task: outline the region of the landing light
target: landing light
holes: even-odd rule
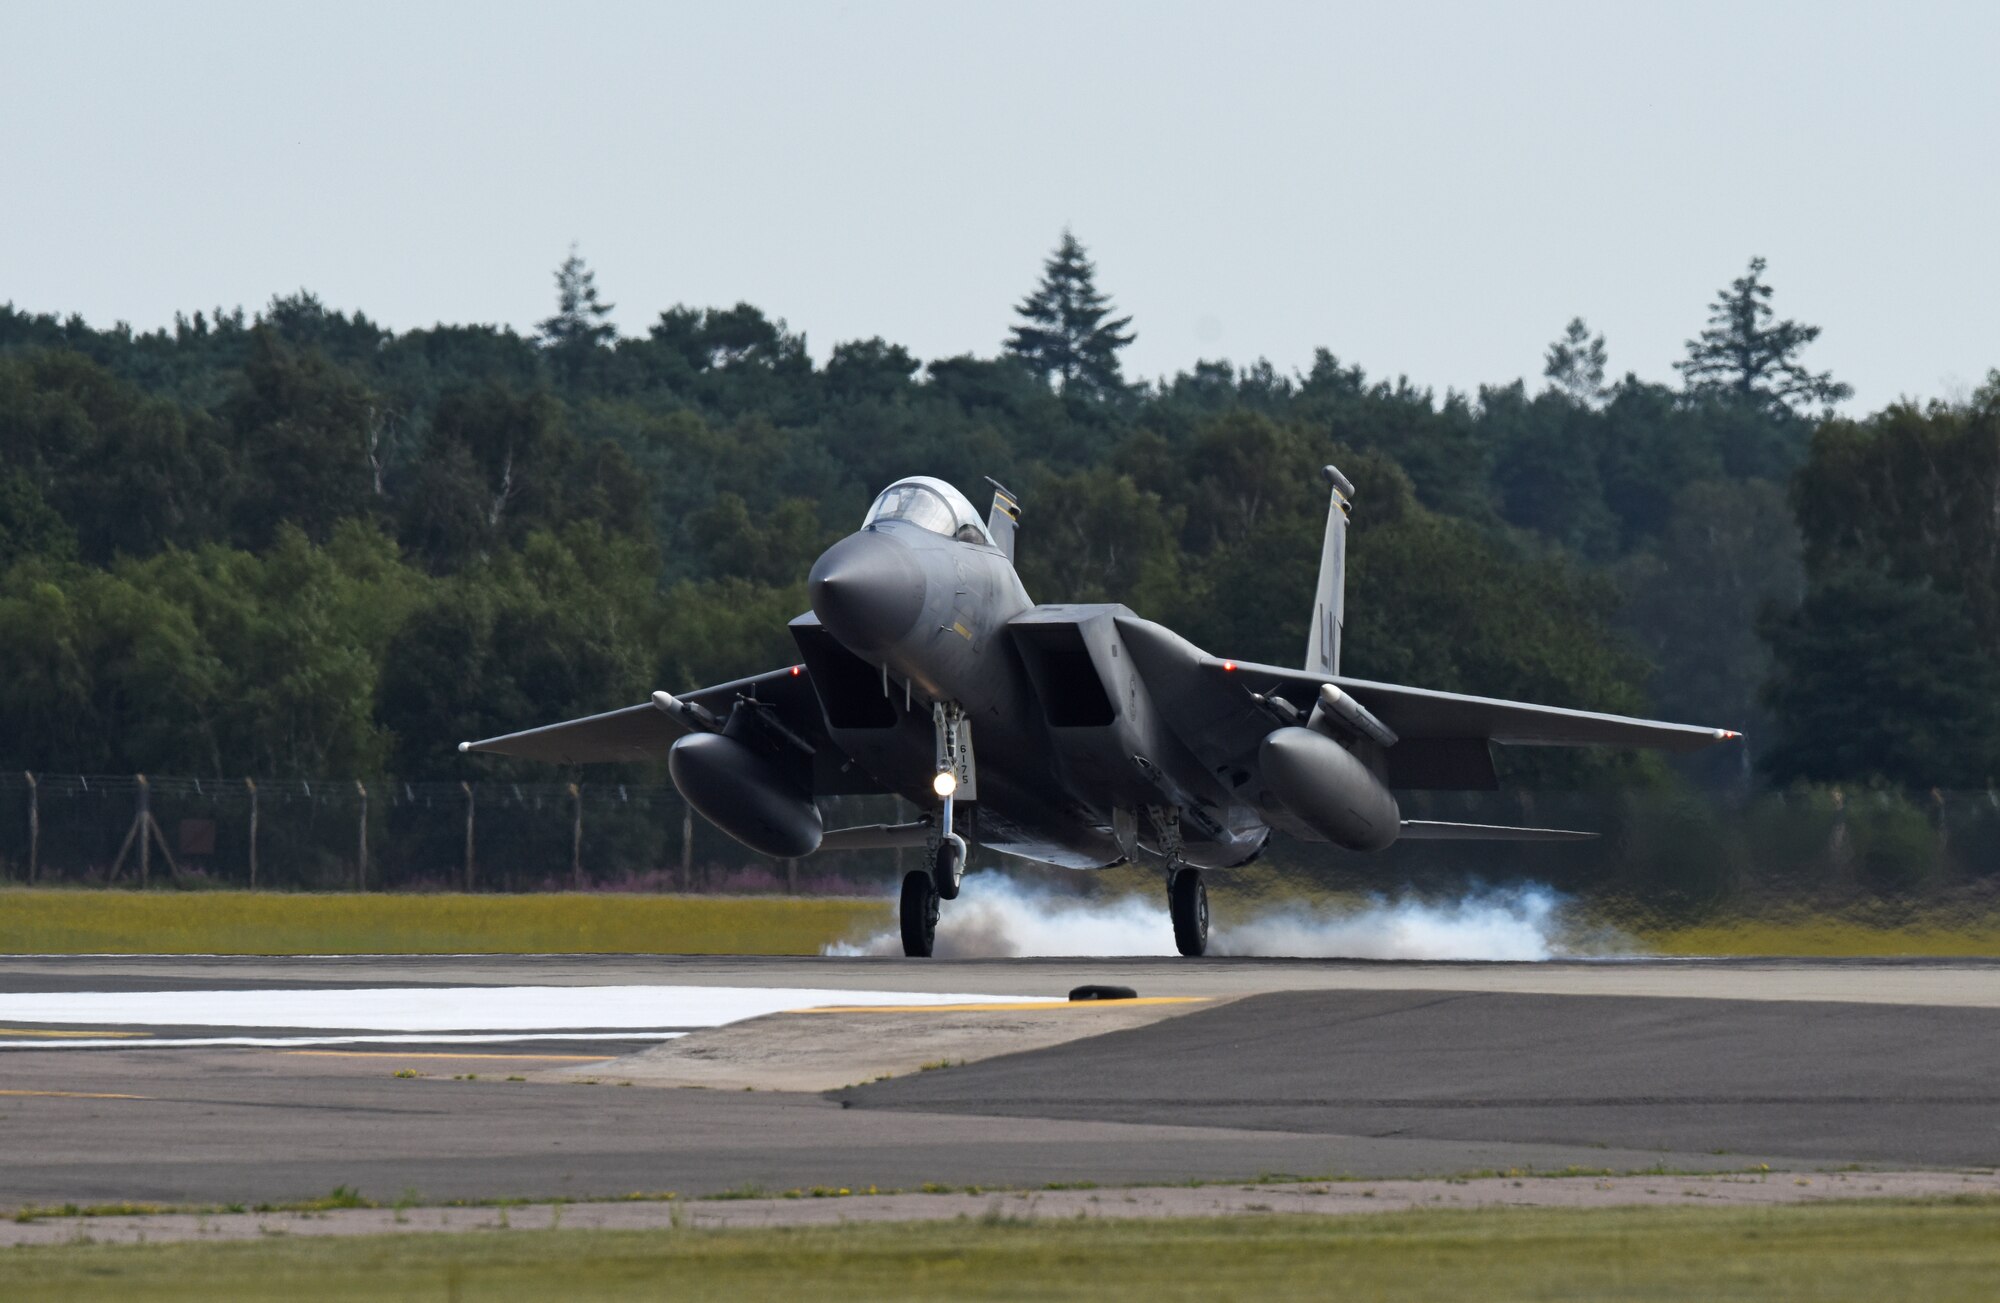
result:
[[[949,797],[954,793],[957,786],[957,781],[954,772],[948,770],[937,773],[933,782],[933,789],[939,797]]]

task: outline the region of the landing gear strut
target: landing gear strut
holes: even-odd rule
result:
[[[939,702],[932,707],[936,744],[936,759],[933,789],[940,800],[940,808],[929,849],[936,892],[944,900],[956,900],[967,861],[968,843],[953,829],[955,801],[966,759],[966,749],[963,708],[955,702]]]
[[[955,801],[963,775],[969,775],[969,744],[962,706],[955,702],[938,702],[932,707],[936,742],[936,762],[932,789],[940,803],[927,845],[929,867],[910,871],[903,881],[900,906],[901,936],[906,957],[929,957],[934,953],[935,933],[943,900],[957,899],[969,849],[964,838],[953,830]]]
[[[1178,807],[1150,806],[1147,810],[1167,865],[1169,906],[1177,949],[1182,956],[1197,957],[1205,955],[1209,930],[1209,912],[1206,891],[1199,869],[1187,866],[1184,857],[1184,845],[1180,832]]]

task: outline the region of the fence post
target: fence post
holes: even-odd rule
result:
[[[474,791],[469,781],[462,781],[461,786],[465,799],[464,890],[470,894],[475,888],[475,802]]]
[[[258,884],[258,859],[257,854],[259,811],[259,800],[257,786],[253,779],[245,778],[245,782],[249,795],[248,857],[249,887],[254,891]]]
[[[582,890],[583,880],[581,861],[582,813],[580,790],[580,784],[572,783],[567,787],[573,804],[571,879],[573,889]]]
[[[357,891],[367,891],[368,843],[368,793],[364,783],[358,779],[354,781],[359,795],[359,815],[357,861]]]
[[[133,830],[137,834],[139,841],[140,882],[143,889],[149,886],[150,870],[150,826],[151,822],[149,782],[144,774],[137,774],[136,778],[137,786],[137,808]]]
[[[27,882],[33,884],[37,879],[39,830],[38,785],[34,773],[24,771],[29,794],[29,846],[27,866]]]
[[[683,893],[691,893],[693,889],[692,874],[692,853],[693,825],[692,808],[684,803],[684,812],[681,832],[680,885]]]

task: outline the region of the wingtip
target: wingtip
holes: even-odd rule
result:
[[[1743,735],[1738,731],[1722,729],[1717,729],[1714,734],[1718,740],[1739,740]]]
[[[472,744],[468,741],[461,741],[457,746],[457,750],[461,753],[466,753],[470,751]]]

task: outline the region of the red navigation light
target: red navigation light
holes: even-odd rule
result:
[[[1232,661],[1224,661],[1222,667],[1225,672],[1234,672],[1237,668],[1236,662]]]
[[[798,665],[794,665],[790,670],[790,676],[797,677],[802,674],[802,666]]]

